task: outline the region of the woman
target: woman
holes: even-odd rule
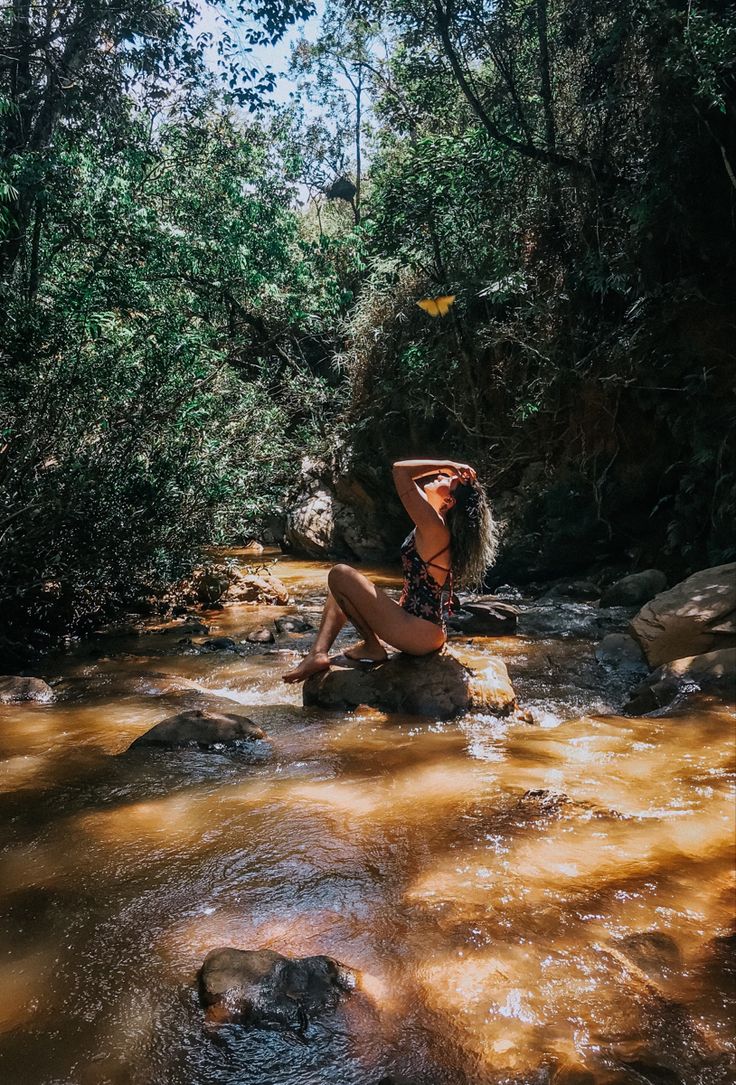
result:
[[[419,656],[436,652],[446,641],[442,596],[452,594],[454,585],[476,586],[495,556],[495,533],[488,503],[473,467],[452,461],[408,460],[394,463],[393,476],[398,494],[415,527],[401,547],[404,582],[402,595],[398,603],[351,566],[343,564],[333,566],[328,575],[329,590],[317,638],[310,652],[295,669],[283,676],[286,683],[298,682],[330,667],[329,650],[346,621],[350,620],[364,639],[344,652],[345,657],[376,663],[387,658],[383,642],[397,650]]]

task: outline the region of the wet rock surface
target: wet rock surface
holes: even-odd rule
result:
[[[216,608],[235,603],[262,603],[274,605],[285,605],[289,600],[288,588],[264,566],[256,566],[245,570],[229,564],[207,566],[197,572],[191,582],[189,592],[192,599],[207,608]]]
[[[288,1029],[301,1034],[305,1032],[312,1017],[334,1009],[355,985],[355,977],[349,970],[330,957],[322,955],[291,959],[269,949],[247,950],[224,947],[212,950],[206,957],[199,972],[198,981],[200,1001],[213,1021],[235,1023],[251,1027],[267,1027]]]
[[[50,703],[55,700],[55,694],[52,688],[42,679],[34,677],[10,676],[0,676],[0,704],[9,704],[25,702]]]
[[[231,582],[224,600],[225,603],[241,603],[246,602],[273,605],[286,605],[289,601],[289,592],[286,586],[279,578],[268,572],[252,573],[245,573],[235,569],[232,576]]]
[[[233,638],[225,636],[218,636],[210,638],[204,642],[200,643],[198,647],[201,652],[210,652],[223,651],[234,652],[238,651],[239,646]]]
[[[692,694],[712,694],[729,703],[736,703],[736,648],[725,648],[711,652],[672,661],[656,669],[634,690],[630,699],[623,709],[628,713],[634,715],[652,712],[669,705],[679,697]]]
[[[595,650],[596,660],[607,669],[624,669],[634,674],[640,674],[648,669],[640,645],[626,633],[610,633],[604,637]]]
[[[248,718],[237,714],[219,713],[202,709],[188,709],[162,721],[139,737],[130,745],[129,750],[151,747],[166,749],[193,747],[208,749],[218,746],[233,747],[251,743],[266,737],[265,731]]]
[[[710,652],[722,648],[736,647],[736,562],[698,572],[652,599],[631,621],[631,633],[640,644],[651,667],[657,667],[671,661]]]
[[[310,677],[304,685],[303,694],[304,704],[344,710],[366,705],[384,711],[423,715],[446,719],[470,711],[482,711],[505,716],[516,706],[516,698],[505,664],[499,659],[489,659],[483,667],[473,671],[448,650],[444,650],[429,656],[420,657],[398,654],[379,664],[370,666],[354,663],[344,657],[327,671]]]
[[[494,599],[462,602],[460,610],[450,618],[447,624],[451,630],[471,635],[505,636],[515,634],[517,625],[518,608],[508,603]]]
[[[517,623],[517,635],[533,638],[558,637],[598,640],[612,632],[620,632],[625,630],[632,613],[631,608],[600,608],[582,604],[554,602],[554,605],[539,605],[520,608]]]

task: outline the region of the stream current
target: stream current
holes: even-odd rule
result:
[[[584,642],[460,637],[453,643],[470,663],[492,653],[503,656],[529,718],[474,716],[443,723],[364,710],[343,714],[301,707],[301,690],[279,680],[310,640],[293,634],[234,653],[189,654],[174,624],[138,636],[98,637],[44,663],[38,673],[55,683],[58,702],[0,707],[0,1082],[4,1085],[497,1085],[726,1085],[734,1080],[733,861],[733,712],[710,704],[670,716],[628,719],[614,714],[622,690],[565,682],[578,661],[590,668],[591,645]],[[221,945],[333,956],[359,973],[359,987],[339,1010],[310,1022],[305,1043],[290,1033],[207,1025],[196,997],[195,973],[207,951]],[[248,714],[270,737],[254,762],[233,751],[146,752],[121,757],[133,738],[188,704]],[[274,569],[294,595],[294,607],[237,606],[204,615],[212,634],[236,638],[290,611],[318,617],[328,565],[281,560]],[[385,587],[399,584],[387,570],[368,570]]]

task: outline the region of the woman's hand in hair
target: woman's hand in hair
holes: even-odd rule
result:
[[[477,479],[477,472],[472,466],[462,463],[450,462],[444,466],[442,472],[456,477],[462,481],[471,481]]]

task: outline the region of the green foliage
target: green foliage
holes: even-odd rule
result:
[[[132,71],[90,54],[81,89],[95,90],[97,62],[105,66],[107,110],[94,99],[60,104],[48,144],[37,148],[14,128],[12,109],[5,111],[4,227],[0,375],[0,548],[2,627],[14,637],[39,637],[46,630],[80,627],[152,590],[161,590],[195,561],[204,543],[250,535],[264,516],[278,511],[285,488],[293,483],[302,453],[319,439],[334,404],[336,380],[329,363],[334,330],[348,296],[335,270],[342,257],[342,243],[324,244],[308,235],[291,206],[293,197],[263,126],[234,116],[205,76],[186,83],[199,62],[186,51],[173,55],[159,42],[161,65],[178,64],[184,87],[153,100],[135,80],[149,72],[145,41],[137,41]],[[17,107],[31,116],[32,79]],[[9,90],[17,90],[17,71],[5,69]]]

